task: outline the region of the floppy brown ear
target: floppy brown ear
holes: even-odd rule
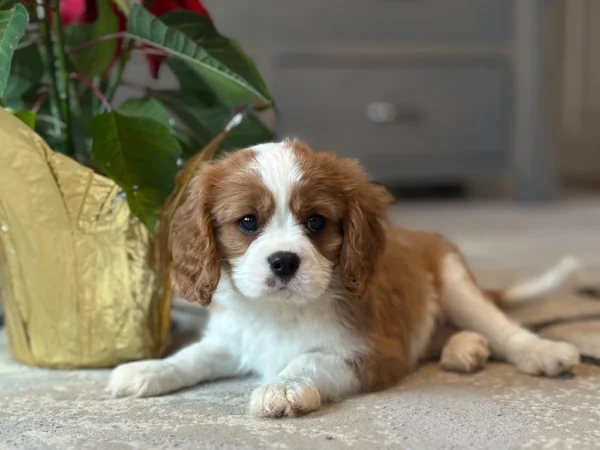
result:
[[[173,261],[171,275],[174,291],[187,300],[197,302],[204,306],[209,304],[220,279],[220,262],[209,206],[209,195],[210,189],[209,178],[204,169],[200,169],[194,176],[190,183],[183,202],[174,214],[171,224],[169,238]]]
[[[341,280],[347,291],[357,297],[361,297],[365,291],[385,246],[385,232],[383,224],[388,206],[391,202],[392,198],[385,188],[371,184],[365,181],[353,192],[349,195],[347,212],[344,225],[344,235],[341,256]]]

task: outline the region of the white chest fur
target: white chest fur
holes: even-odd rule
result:
[[[273,377],[287,366],[292,360],[305,353],[318,351],[350,358],[366,348],[362,337],[345,325],[342,318],[337,312],[334,297],[326,295],[307,304],[298,304],[292,299],[283,299],[276,301],[252,301],[242,298],[229,289],[221,295],[216,295],[212,298],[218,312],[212,313],[204,338],[225,343],[232,354],[239,362],[239,374],[253,373],[266,378]]]

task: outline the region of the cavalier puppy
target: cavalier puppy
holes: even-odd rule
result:
[[[189,301],[200,302],[211,314],[202,340],[165,359],[129,363],[114,369],[107,389],[115,396],[153,397],[210,380],[254,374],[263,380],[251,396],[250,411],[261,417],[294,416],[316,410],[324,403],[394,385],[425,359],[437,357],[445,369],[469,373],[482,367],[490,356],[514,364],[519,371],[534,375],[558,376],[579,363],[578,349],[569,344],[542,339],[509,320],[500,308],[511,303],[528,301],[559,288],[576,272],[577,263],[569,258],[541,277],[502,292],[481,289],[458,249],[439,234],[395,228],[386,221],[386,210],[391,199],[383,187],[372,184],[356,162],[313,151],[299,141],[283,141],[241,150],[200,168],[191,181],[184,202],[175,215],[170,232],[174,266],[172,276],[176,292]]]

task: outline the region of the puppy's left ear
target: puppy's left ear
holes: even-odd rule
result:
[[[365,176],[359,185],[348,197],[348,207],[344,225],[344,235],[341,253],[341,280],[348,292],[357,297],[361,297],[364,293],[374,271],[377,263],[385,247],[385,234],[384,223],[388,207],[392,201],[392,197],[385,188],[368,182]]]

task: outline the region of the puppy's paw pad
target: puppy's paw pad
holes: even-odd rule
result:
[[[165,391],[161,383],[164,379],[164,374],[167,369],[162,361],[152,360],[124,364],[119,366],[112,371],[106,390],[114,397],[149,397],[161,394]]]
[[[250,409],[251,413],[259,417],[277,418],[282,417],[293,417],[307,413],[318,409],[321,404],[320,394],[314,384],[304,380],[291,379],[265,385],[258,388],[253,392]]]
[[[576,347],[570,344],[563,342],[558,342],[537,338],[518,351],[515,360],[515,366],[522,372],[533,375],[557,376],[571,371],[573,367],[580,363],[580,354]]]
[[[441,365],[445,370],[468,373],[481,369],[489,358],[490,354],[488,342],[483,336],[473,332],[464,331],[455,334],[447,342],[443,349],[440,361]]]

